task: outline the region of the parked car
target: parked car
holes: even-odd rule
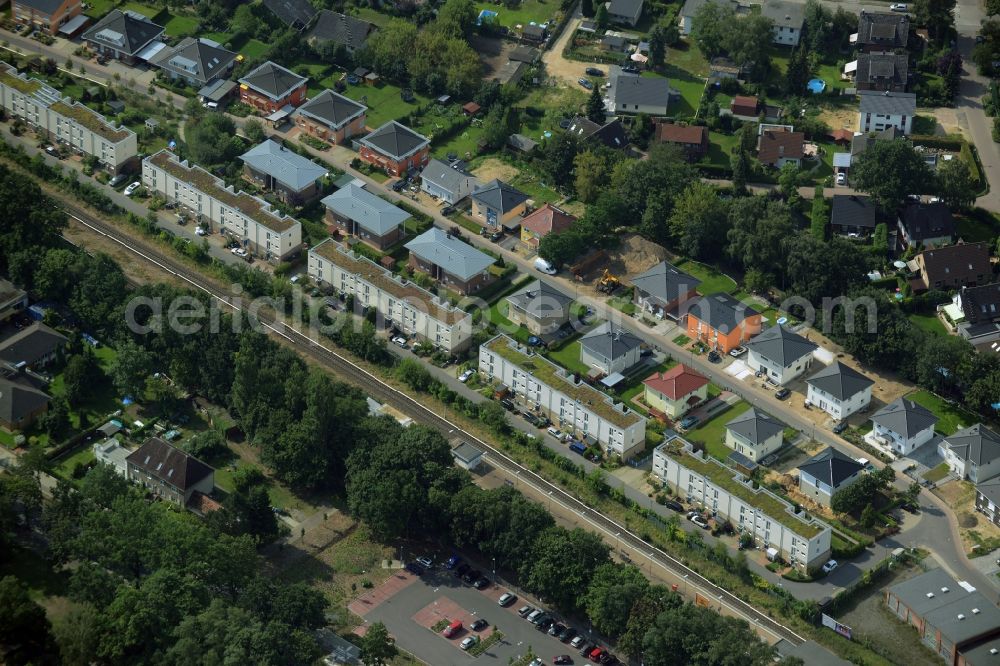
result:
[[[433,567],[433,559],[429,556],[422,556],[417,558],[416,562],[428,569]]]
[[[908,11],[908,5],[905,3],[894,3],[890,5],[890,10],[896,12],[904,12]]]
[[[446,216],[450,215],[455,212],[455,208],[452,206],[445,206],[445,207],[441,209],[440,213],[441,215]]]
[[[478,618],[471,626],[472,631],[481,631],[486,628],[489,624],[487,620],[483,618]]]
[[[562,434],[559,430],[554,427],[547,428],[547,432],[556,439],[561,441]]]
[[[517,596],[511,593],[507,592],[507,593],[502,594],[498,600],[498,605],[502,607],[506,607],[511,605],[517,600]]]
[[[540,623],[547,620],[550,622],[552,621],[550,616],[543,611],[541,611],[533,617],[529,616],[529,621],[536,626]]]
[[[444,565],[446,569],[451,570],[455,569],[461,562],[461,558],[456,555],[451,555]]]
[[[470,368],[464,371],[458,378],[461,383],[465,383],[475,374],[475,370]]]
[[[842,186],[846,185],[846,174],[843,172],[838,172],[836,178],[836,184]]]
[[[747,352],[747,347],[740,346],[733,349],[729,352],[730,356],[736,358],[742,355]]]
[[[407,346],[407,340],[404,336],[396,336],[392,337],[391,342],[405,349]]]
[[[503,239],[504,235],[503,231],[499,230],[494,232],[489,236],[490,240],[494,242],[498,242]]]
[[[401,192],[406,186],[405,180],[400,179],[402,180],[398,180],[392,184],[392,190],[396,192]]]
[[[457,578],[461,578],[469,571],[471,567],[467,563],[462,563],[453,571],[453,575]]]
[[[684,510],[682,505],[678,502],[673,500],[667,500],[664,504],[666,507],[677,512],[681,512]]]
[[[535,620],[544,615],[544,611],[540,609],[534,609],[525,616],[526,620],[535,625]]]
[[[472,584],[479,579],[480,575],[481,575],[479,571],[474,569],[469,569],[466,573],[462,578],[464,582],[471,585]]]
[[[565,630],[566,626],[559,622],[555,622],[547,631],[548,635],[553,636],[558,636]]]
[[[709,352],[707,356],[708,360],[712,363],[719,363],[722,359],[721,355],[717,352],[713,350]]]
[[[682,430],[687,430],[691,428],[695,425],[700,421],[699,417],[695,416],[687,416],[680,421],[678,425]]]
[[[136,192],[141,186],[141,183],[138,181],[132,183],[125,188],[124,193],[126,196],[130,196]]]
[[[576,636],[578,632],[574,628],[567,626],[558,636],[559,640],[564,643],[567,643]]]
[[[127,179],[127,174],[118,174],[109,180],[108,185],[114,188],[125,182]]]
[[[450,638],[454,636],[462,629],[463,625],[461,621],[456,620],[451,623],[443,630],[442,635],[447,638]]]
[[[480,576],[473,584],[473,587],[478,590],[486,589],[491,583],[490,579],[484,576]]]
[[[586,641],[582,643],[578,652],[580,655],[585,657],[589,655],[590,653],[596,646]]]
[[[709,523],[705,519],[705,518],[700,515],[696,515],[691,518],[691,522],[696,525],[704,529],[709,529]]]
[[[836,569],[840,565],[835,559],[831,559],[822,566],[823,573],[829,573]]]
[[[197,236],[203,237],[207,235],[207,231],[203,227],[200,227],[196,228],[195,232]]]
[[[553,657],[553,664],[558,665],[565,665],[573,663],[572,658],[568,655],[560,655]]]
[[[553,618],[546,617],[536,624],[537,629],[542,632],[547,632],[554,622]]]
[[[586,640],[583,634],[579,634],[573,638],[570,642],[570,646],[576,649],[580,649],[584,645]]]
[[[538,610],[529,605],[525,605],[518,609],[517,614],[523,618],[527,618],[534,611]]]
[[[472,635],[465,638],[460,644],[460,648],[463,650],[467,650],[477,644],[479,640],[478,636]]]
[[[779,400],[784,400],[788,398],[792,392],[787,388],[783,388],[775,392],[775,398]]]
[[[840,434],[846,430],[848,426],[847,421],[840,421],[832,428],[833,434]]]
[[[593,84],[588,78],[581,77],[578,81],[579,84],[586,89],[590,90],[593,88]]]
[[[594,67],[586,67],[585,73],[590,76],[604,76],[604,71],[598,68]]]
[[[604,649],[599,647],[595,647],[591,652],[589,656],[590,660],[596,663],[599,663],[602,655],[605,653]]]
[[[418,564],[414,562],[410,562],[405,565],[405,569],[409,572],[415,575],[419,576],[424,573],[424,569]]]

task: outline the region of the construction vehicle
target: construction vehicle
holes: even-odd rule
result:
[[[609,295],[615,292],[621,285],[620,279],[605,268],[597,285],[597,290],[601,292]]]

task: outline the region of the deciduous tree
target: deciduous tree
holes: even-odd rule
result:
[[[863,152],[851,170],[851,180],[855,188],[871,195],[873,202],[886,212],[893,211],[908,194],[923,194],[934,190],[933,175],[923,158],[908,141],[902,139],[877,141]]]

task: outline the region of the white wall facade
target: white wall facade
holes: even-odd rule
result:
[[[859,131],[864,132],[881,131],[889,127],[895,127],[907,135],[911,134],[913,117],[909,116],[893,114],[884,115],[859,112]]]
[[[580,362],[590,367],[598,368],[603,372],[608,375],[618,372],[623,373],[628,369],[632,367],[640,361],[641,357],[641,348],[637,346],[618,358],[613,359],[597,354],[591,354],[581,343],[580,352]]]
[[[741,454],[747,456],[751,461],[758,462],[772,453],[782,447],[783,433],[779,432],[762,442],[755,444],[749,440],[727,428],[724,442],[726,446]]]
[[[756,372],[762,370],[766,373],[769,379],[780,385],[785,385],[800,376],[812,367],[813,356],[811,352],[795,360],[791,365],[784,367],[779,363],[766,358],[752,349],[748,353],[748,359],[747,363],[751,370]]]
[[[878,438],[885,440],[894,453],[901,456],[907,455],[915,449],[931,440],[935,434],[933,425],[921,431],[908,438],[901,434],[888,429],[876,423],[873,423],[872,435]]]
[[[842,401],[825,392],[815,388],[812,384],[808,384],[807,399],[810,404],[821,409],[837,420],[841,420],[866,407],[871,402],[871,386]]]
[[[802,32],[800,28],[796,28],[784,26],[773,26],[773,43],[778,44],[792,46],[798,46]]]

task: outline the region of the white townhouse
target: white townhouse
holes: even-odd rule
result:
[[[911,134],[913,117],[916,113],[916,93],[873,91],[859,91],[860,104],[858,130],[863,133],[877,132],[890,128],[894,128],[900,131],[905,135]]]
[[[816,569],[828,559],[831,552],[831,528],[801,511],[797,513],[794,505],[762,487],[754,489],[753,481],[701,451],[695,452],[692,444],[676,436],[654,449],[652,473],[667,484],[677,496],[702,506],[718,520],[728,520],[739,531],[753,535],[755,542],[766,548],[775,548],[785,560],[800,570],[807,571]]]
[[[981,423],[957,431],[943,440],[938,447],[939,452],[953,473],[976,484],[992,479],[1000,475],[1000,434]]]
[[[798,479],[800,492],[825,506],[830,506],[833,495],[860,479],[865,468],[861,463],[831,447],[828,447],[798,467]]]
[[[934,438],[934,428],[938,420],[934,414],[924,407],[908,399],[899,398],[875,413],[871,418],[873,429],[868,436],[876,445],[889,449],[893,455],[904,456]]]
[[[851,368],[835,360],[835,362],[816,373],[807,379],[807,403],[823,410],[836,420],[842,420],[868,406],[871,400],[871,393],[874,382]]]
[[[565,432],[598,441],[608,454],[617,454],[623,459],[628,459],[644,450],[646,419],[621,403],[616,405],[610,397],[581,381],[575,381],[571,374],[504,335],[499,335],[480,346],[479,369],[482,376],[505,385],[531,407],[542,411]]]
[[[181,161],[166,148],[143,160],[142,183],[151,191],[159,193],[170,202],[178,202],[214,225],[218,225],[218,230],[238,238],[242,245],[252,253],[272,262],[282,261],[299,251],[302,243],[301,224],[295,219],[277,212],[263,199],[236,190],[200,167]]]
[[[797,46],[801,38],[803,28],[805,12],[805,3],[786,0],[765,0],[761,12],[764,17],[771,19],[773,23],[772,32],[772,40],[775,44],[791,46]]]
[[[389,326],[393,326],[405,334],[418,337],[452,354],[469,347],[473,332],[472,315],[435,296],[415,284],[393,274],[366,258],[358,255],[331,239],[326,239],[308,251],[308,274],[322,285],[328,285],[342,294],[353,294],[356,304],[374,309]]]
[[[585,334],[580,340],[580,362],[606,375],[626,372],[641,360],[641,339],[629,332],[608,322]]]
[[[108,121],[100,114],[78,102],[62,97],[59,92],[39,80],[28,77],[5,63],[0,63],[0,106],[12,116],[20,118],[37,129],[48,133],[51,139],[81,154],[94,156],[110,171],[116,173],[129,162],[136,159],[138,152],[137,134],[123,126],[119,127]]]
[[[724,442],[726,446],[754,461],[758,462],[780,448],[783,443],[784,424],[765,413],[753,407],[736,416],[726,424],[726,433]]]
[[[800,376],[812,367],[813,353],[818,346],[779,324],[766,329],[750,340],[746,345],[749,351],[747,363],[751,370],[765,374],[770,382],[783,386]]]

